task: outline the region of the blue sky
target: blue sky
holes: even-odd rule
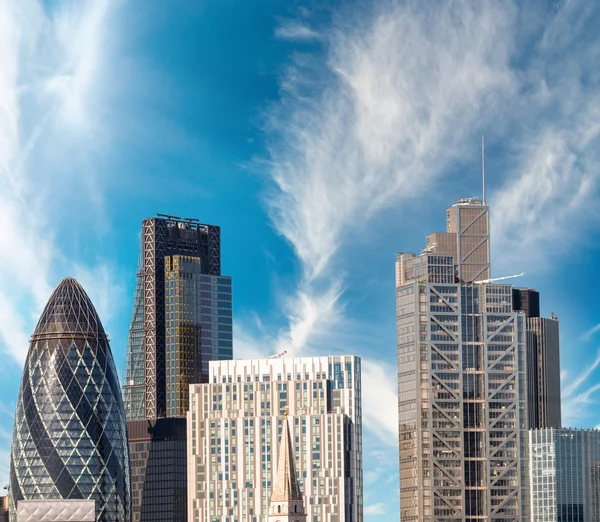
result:
[[[223,272],[234,279],[235,357],[263,355],[285,349],[295,354],[355,353],[363,357],[365,494],[367,520],[398,520],[395,381],[394,252],[421,250],[425,234],[445,229],[445,208],[458,198],[480,194],[480,136],[485,133],[488,199],[491,206],[493,276],[527,272],[517,283],[541,290],[543,314],[557,313],[561,322],[564,424],[592,428],[600,423],[600,318],[598,310],[600,135],[600,4],[583,0],[559,2],[463,2],[279,0],[120,1],[0,0],[0,354],[0,481],[6,482],[13,410],[29,336],[53,287],[65,276],[77,277],[92,297],[110,335],[117,366],[123,367],[141,219],[157,212],[193,217],[222,226]]]

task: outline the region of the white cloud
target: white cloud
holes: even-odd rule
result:
[[[498,257],[502,269],[519,265],[524,269],[535,267],[536,271],[552,265],[548,261],[567,252],[600,224],[600,214],[594,201],[597,196],[600,176],[600,99],[598,93],[600,79],[595,72],[600,43],[588,31],[597,21],[598,11],[587,2],[575,0],[550,13],[535,13],[531,27],[542,21],[536,44],[528,50],[527,69],[519,72],[520,96],[514,100],[514,111],[509,112],[515,132],[511,136],[503,137],[514,149],[514,161],[500,189],[491,197],[492,215],[493,250],[503,254]]]
[[[582,384],[586,382],[595,370],[600,364],[600,352],[592,364],[586,367],[576,376],[572,379],[570,383],[563,388],[562,393],[562,397],[566,399],[572,396]]]
[[[97,209],[102,198],[100,186],[93,181],[93,160],[88,157],[101,136],[97,118],[102,89],[108,80],[101,75],[101,65],[107,47],[105,37],[108,8],[108,0],[74,2],[65,0],[46,9],[34,0],[14,0],[0,3],[0,223],[0,259],[3,269],[0,275],[0,349],[19,363],[23,363],[28,345],[28,339],[41,308],[60,279],[78,270],[86,272],[62,251],[62,237],[78,217],[68,214],[84,202],[87,209]],[[98,298],[107,300],[106,292],[110,288],[106,268],[95,268],[99,277],[89,278],[91,283],[100,282],[105,290]]]
[[[491,4],[480,10],[458,2],[443,7],[408,1],[398,6],[385,5],[369,23],[361,18],[330,32],[327,81],[319,74],[314,78],[313,61],[299,56],[282,82],[283,95],[280,104],[270,116],[270,175],[276,187],[268,194],[269,213],[278,232],[289,241],[300,261],[302,272],[296,291],[288,301],[288,328],[278,333],[275,346],[295,353],[354,352],[363,357],[363,391],[365,426],[391,445],[397,444],[396,372],[392,365],[373,358],[371,350],[381,348],[349,338],[359,330],[345,315],[343,257],[339,253],[366,231],[366,223],[379,211],[421,194],[465,148],[475,128],[489,120],[505,98],[513,92],[515,82],[508,63],[510,43],[504,38],[514,13]],[[383,351],[395,355],[393,344]]]
[[[115,274],[110,266],[101,262],[98,264],[86,266],[77,264],[73,267],[73,275],[85,289],[93,303],[104,325],[113,319],[116,313],[120,311],[124,303],[125,289],[118,281],[122,279]]]
[[[288,82],[280,113],[273,115],[274,130],[278,137],[272,144],[272,176],[279,190],[270,200],[272,217],[276,227],[292,244],[305,267],[308,279],[319,277],[341,242],[354,234],[356,229],[378,210],[419,194],[465,146],[465,139],[477,123],[485,120],[494,104],[489,100],[501,100],[512,87],[513,80],[508,65],[508,44],[502,36],[511,16],[494,8],[473,12],[465,4],[421,9],[423,4],[409,2],[380,13],[370,25],[354,27],[338,33],[331,43],[330,70],[335,76],[325,91],[310,98],[295,90],[299,82]],[[296,68],[293,75],[307,82]],[[461,24],[463,18],[469,18],[469,24]]]
[[[464,157],[474,158],[473,146],[482,130],[495,142],[502,142],[507,150],[506,175],[501,183],[492,182],[493,249],[503,253],[493,265],[505,268],[519,260],[523,270],[565,250],[591,225],[598,225],[600,213],[589,204],[596,194],[600,163],[600,106],[594,64],[600,50],[597,40],[584,38],[594,15],[585,2],[573,1],[560,10],[546,13],[543,7],[522,7],[515,4],[449,2],[442,6],[410,1],[397,5],[385,4],[372,16],[361,16],[330,29],[324,70],[312,56],[298,55],[282,82],[282,96],[269,121],[269,173],[275,185],[267,200],[272,221],[277,231],[288,240],[299,259],[302,273],[289,301],[288,329],[278,333],[275,344],[306,353],[322,353],[326,350],[356,350],[364,359],[364,403],[372,406],[365,426],[393,445],[395,429],[395,374],[372,357],[373,350],[394,357],[393,345],[382,352],[380,346],[341,342],[338,333],[353,322],[344,311],[344,256],[354,254],[365,237],[369,221],[381,211],[423,194],[436,180]],[[390,400],[387,406],[372,400],[367,382],[376,381],[389,374],[378,390]],[[565,51],[565,41],[578,42],[577,51]]]
[[[600,331],[600,324],[598,324],[583,334],[582,338],[587,341],[591,339],[594,335],[596,333]]]
[[[364,508],[364,514],[367,515],[381,515],[385,514],[385,506],[382,502],[374,504],[369,505]]]
[[[596,371],[600,365],[600,351],[596,358],[591,364],[587,365],[567,383],[562,388],[562,422],[564,426],[578,426],[584,423],[588,423],[590,418],[592,418],[597,408],[597,400],[593,397],[600,389],[600,383],[598,383],[598,375]]]
[[[398,413],[397,390],[397,371],[395,365],[368,358],[362,362],[362,379],[363,393],[362,402],[363,420],[366,427],[391,446],[398,446]]]
[[[1,413],[8,416],[14,419],[15,405],[9,404],[11,405],[8,405],[2,402],[0,402],[0,413]]]
[[[528,263],[524,268],[535,265],[538,269],[548,257],[559,254],[581,237],[582,227],[590,218],[590,214],[582,215],[582,209],[588,207],[596,192],[598,159],[582,143],[582,134],[591,131],[587,126],[576,131],[549,129],[523,146],[518,171],[492,199],[491,205],[493,210],[492,232],[495,243],[494,248],[504,254],[499,257],[501,266],[514,266],[518,263]]]
[[[284,40],[307,41],[312,41],[321,39],[322,37],[319,33],[305,25],[297,21],[291,20],[285,20],[275,31],[275,36],[280,39]]]

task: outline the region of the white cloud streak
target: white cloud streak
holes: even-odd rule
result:
[[[586,382],[600,364],[600,353],[599,353],[593,363],[585,368],[576,376],[572,380],[569,384],[564,387],[562,391],[562,395],[563,399],[567,399],[571,397],[577,390],[580,386]]]
[[[377,515],[381,515],[385,514],[385,506],[384,504],[380,502],[381,503],[377,503],[369,505],[364,508],[364,514],[372,516]]]
[[[566,384],[562,387],[562,421],[564,426],[581,426],[582,424],[589,424],[590,420],[594,418],[598,406],[598,402],[594,396],[600,390],[599,375],[597,370],[600,365],[600,351],[596,358],[591,364],[586,366]]]
[[[65,257],[54,224],[74,219],[64,210],[77,201],[100,202],[101,187],[89,181],[94,169],[85,169],[92,163],[87,159],[81,161],[100,137],[96,116],[104,82],[101,76],[102,57],[106,47],[105,36],[108,0],[74,2],[69,0],[57,3],[47,10],[34,0],[13,0],[0,3],[0,223],[0,262],[3,268],[0,278],[0,349],[18,363],[23,363],[27,351],[28,339],[41,308],[60,279],[77,271],[95,270],[100,277],[87,277],[88,290],[106,300],[112,288],[105,266],[85,269]]]
[[[398,444],[395,366],[372,357],[381,347],[351,339],[359,329],[345,317],[343,262],[340,252],[365,230],[367,222],[379,212],[421,194],[465,148],[475,127],[490,120],[516,87],[509,65],[510,43],[505,38],[515,13],[489,2],[479,10],[459,1],[439,7],[411,1],[397,5],[385,4],[369,22],[359,18],[330,32],[325,84],[309,59],[298,58],[282,82],[282,101],[270,115],[270,176],[275,186],[268,198],[269,213],[278,232],[289,241],[299,260],[302,272],[296,291],[287,302],[288,329],[281,330],[273,341],[278,348],[305,355],[345,351],[363,356],[363,399],[366,427],[391,446]],[[395,354],[392,345],[385,352]]]
[[[512,116],[520,128],[510,143],[515,150],[516,164],[501,188],[492,198],[493,220],[493,249],[503,254],[496,257],[502,269],[519,265],[524,269],[544,269],[551,265],[549,261],[565,252],[600,222],[600,214],[593,201],[597,197],[600,174],[600,99],[598,92],[600,80],[595,64],[600,56],[600,44],[596,38],[590,38],[590,28],[600,19],[599,12],[586,2],[574,0],[563,4],[557,12],[543,17],[544,25],[533,48],[528,69],[520,74],[520,96],[514,100],[516,112]]]
[[[595,218],[593,210],[582,220],[581,208],[594,194],[598,169],[598,98],[594,89],[584,89],[582,77],[591,78],[597,43],[583,44],[577,57],[561,51],[563,28],[572,25],[581,33],[591,15],[584,2],[571,1],[559,13],[544,13],[510,3],[454,1],[440,6],[410,0],[399,4],[381,4],[374,16],[343,22],[329,32],[326,69],[318,69],[310,57],[298,56],[282,81],[282,98],[269,118],[270,154],[269,174],[275,186],[266,199],[275,229],[289,242],[300,262],[301,272],[296,291],[288,301],[288,329],[279,332],[272,342],[295,353],[327,353],[340,349],[364,356],[363,401],[371,415],[364,425],[393,446],[396,434],[395,373],[373,357],[374,352],[394,355],[394,348],[340,341],[338,332],[355,333],[351,319],[345,316],[343,258],[364,239],[369,221],[384,209],[399,205],[431,188],[438,178],[464,156],[481,131],[505,142],[510,153],[506,181],[493,195],[493,248],[504,252],[499,267],[509,263],[508,251],[530,264],[539,261],[550,247],[561,251],[574,237],[572,224]],[[524,40],[529,40],[530,65],[520,67]],[[563,69],[579,73],[565,81]],[[382,404],[376,399],[383,393],[387,400]],[[533,120],[541,125],[529,129]]]
[[[587,341],[591,339],[594,335],[595,334],[600,331],[600,324],[598,324],[583,334],[582,339]]]
[[[301,41],[313,41],[322,39],[321,34],[298,21],[292,20],[285,20],[275,31],[275,36],[280,39],[284,40]]]

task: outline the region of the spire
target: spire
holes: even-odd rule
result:
[[[298,484],[295,469],[295,458],[289,430],[288,419],[286,414],[283,422],[277,470],[276,481],[272,491],[271,504],[279,502],[303,501],[303,497]]]

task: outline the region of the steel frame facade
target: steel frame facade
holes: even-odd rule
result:
[[[426,284],[414,283],[398,288],[397,309],[399,371],[400,488],[402,521],[416,520],[428,522],[520,521],[526,519],[525,461],[526,415],[524,317],[511,308],[511,287],[507,285]]]
[[[456,261],[459,281],[470,282],[481,280],[486,280],[490,278],[490,246],[489,223],[489,208],[480,204],[463,205],[459,204],[452,207],[448,212],[455,212],[457,240],[457,257]]]
[[[201,273],[209,275],[219,276],[221,268],[220,255],[220,227],[212,225],[204,225],[193,219],[183,219],[171,216],[159,215],[159,217],[143,219],[142,232],[135,296],[129,335],[126,365],[124,391],[127,420],[164,418],[167,414],[165,312],[165,256],[181,255],[196,256],[202,260]]]

